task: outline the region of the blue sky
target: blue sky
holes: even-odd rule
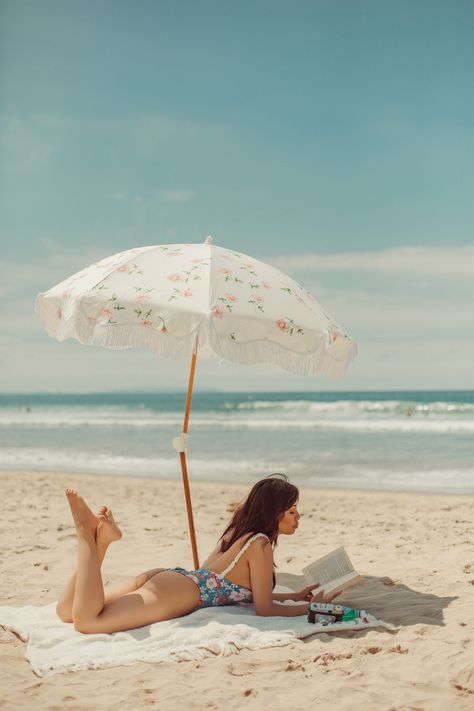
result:
[[[0,218],[3,321],[0,390],[76,390],[181,387],[187,364],[167,362],[141,352],[116,353],[51,341],[42,331],[32,310],[34,295],[100,257],[137,245],[201,240],[213,233],[216,242],[281,266],[302,282],[359,343],[359,355],[345,381],[296,378],[273,370],[202,363],[197,386],[226,388],[231,376],[233,387],[302,389],[455,388],[474,387],[473,289],[474,261],[473,221],[474,133],[473,59],[474,4],[466,0],[381,2],[360,0],[219,2],[43,1],[4,0],[0,14]]]

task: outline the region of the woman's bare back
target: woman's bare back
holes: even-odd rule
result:
[[[249,537],[249,534],[245,534],[232,544],[230,548],[223,552],[221,551],[220,542],[205,561],[202,563],[201,567],[208,569],[220,575],[224,572],[239,554]],[[225,576],[226,579],[235,584],[246,588],[251,589],[251,585],[249,559],[250,554],[247,549],[236,562]]]

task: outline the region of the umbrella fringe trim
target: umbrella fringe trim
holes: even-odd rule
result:
[[[348,366],[357,354],[356,344],[350,339],[346,339],[342,353],[335,354],[325,342],[312,353],[306,354],[295,353],[281,345],[267,341],[254,341],[250,343],[231,343],[215,334],[210,328],[201,327],[179,339],[150,327],[130,325],[86,325],[79,319],[72,319],[62,323],[62,327],[54,336],[60,340],[75,336],[82,344],[100,346],[118,350],[139,347],[150,350],[164,357],[173,358],[188,357],[192,355],[197,335],[199,339],[198,356],[205,358],[216,357],[246,365],[259,364],[275,365],[295,374],[307,376],[322,373],[339,378],[344,377]]]
[[[347,339],[347,344],[343,357],[337,357],[325,343],[313,352],[308,354],[300,354],[290,350],[281,345],[267,341],[255,341],[251,343],[239,344],[231,343],[211,333],[209,341],[212,350],[215,355],[244,365],[261,364],[269,364],[278,366],[292,373],[307,376],[323,373],[327,375],[340,378],[344,376],[351,361],[355,358],[357,351],[356,345],[351,339]]]

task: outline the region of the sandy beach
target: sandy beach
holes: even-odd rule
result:
[[[99,709],[155,707],[163,711],[185,704],[188,709],[303,709],[316,704],[323,709],[378,711],[472,709],[474,698],[474,496],[301,489],[299,531],[292,537],[281,536],[276,550],[277,582],[295,587],[299,586],[302,567],[335,547],[344,544],[355,566],[366,579],[340,597],[345,604],[364,608],[384,620],[402,626],[396,634],[377,629],[356,633],[322,634],[281,647],[211,658],[201,661],[136,666],[62,674],[43,679],[36,677],[24,657],[25,645],[10,632],[0,628],[0,704],[3,709]],[[104,580],[112,582],[156,566],[192,565],[181,481],[20,471],[0,472],[3,509],[0,524],[1,551],[0,605],[45,604],[53,602],[75,562],[75,533],[63,490],[67,485],[78,489],[92,506],[110,505],[124,533],[122,540],[110,548],[103,568]],[[246,494],[248,486],[191,482],[199,551],[202,561],[224,528],[234,504]]]

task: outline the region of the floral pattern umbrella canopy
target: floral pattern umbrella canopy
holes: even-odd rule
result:
[[[264,363],[277,365],[296,374],[313,375],[319,372],[342,377],[356,352],[356,344],[322,308],[310,293],[288,276],[275,268],[238,252],[214,245],[210,237],[204,243],[149,246],[131,249],[102,260],[75,274],[46,292],[37,295],[36,309],[48,334],[60,341],[76,337],[81,343],[116,348],[145,347],[167,357],[192,356],[182,435],[173,439],[173,445],[180,457],[194,564],[197,569],[199,565],[186,461],[187,436],[197,351],[202,356],[223,358],[244,364]]]
[[[266,363],[276,365],[296,374],[313,375],[319,372],[334,376],[343,376],[356,351],[355,343],[304,288],[291,278],[275,268],[238,252],[214,245],[209,237],[205,243],[149,246],[124,251],[90,266],[37,297],[37,311],[48,334],[60,340],[74,337],[82,343],[117,348],[146,347],[168,357],[192,355],[198,345],[200,357],[218,357],[245,364]]]

